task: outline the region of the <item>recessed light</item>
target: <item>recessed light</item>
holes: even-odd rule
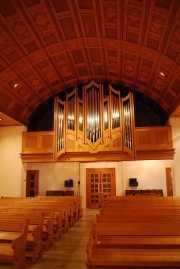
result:
[[[165,76],[164,71],[163,73],[161,70],[160,75],[164,77]]]
[[[0,121],[4,120],[2,119],[4,118],[0,118]]]
[[[14,88],[15,88],[19,85],[18,84],[19,83],[14,84]]]

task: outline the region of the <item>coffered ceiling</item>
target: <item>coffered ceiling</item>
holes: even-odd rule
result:
[[[148,96],[164,110],[169,118],[170,114],[180,116],[180,72],[180,0],[175,0],[0,0],[0,111],[27,126],[32,115],[41,118],[42,111],[47,112],[50,106],[47,100],[62,91],[81,83],[87,82],[93,79],[97,81],[104,81],[132,88],[136,93],[141,93],[142,99]],[[37,108],[41,106],[41,113]]]

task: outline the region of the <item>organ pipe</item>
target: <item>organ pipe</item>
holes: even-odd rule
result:
[[[79,90],[77,86],[71,93],[66,93],[66,101],[55,102],[56,106],[56,122],[55,126],[56,130],[57,148],[57,152],[65,148],[65,132],[67,136],[71,132],[71,138],[73,134],[75,142],[79,138],[83,138],[82,143],[90,143],[94,144],[98,141],[98,143],[104,143],[104,133],[105,131],[107,136],[112,139],[114,133],[121,132],[123,128],[124,147],[132,150],[132,144],[133,140],[132,131],[133,126],[132,122],[131,113],[133,105],[132,104],[132,99],[129,103],[129,97],[123,102],[120,95],[120,91],[115,89],[110,85],[105,97],[104,86],[93,81],[88,84],[84,84]]]

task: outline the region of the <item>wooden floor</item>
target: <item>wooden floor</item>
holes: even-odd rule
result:
[[[90,223],[93,220],[95,220],[95,216],[98,212],[98,210],[89,209],[85,209],[82,218],[78,220],[73,227],[71,227],[67,233],[62,235],[64,236],[61,239],[54,243],[50,250],[43,254],[43,257],[38,260],[35,264],[26,268],[31,269],[86,269],[86,245],[88,240]]]

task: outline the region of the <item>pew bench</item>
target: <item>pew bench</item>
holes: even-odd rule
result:
[[[108,223],[91,223],[90,234],[89,240],[87,244],[87,268],[100,268],[99,265],[103,268],[116,268],[117,265],[120,268],[134,266],[144,267],[148,266],[160,268],[168,268],[175,266],[175,268],[180,267],[180,245],[180,222],[164,224],[164,222],[159,222],[151,223],[147,222],[133,223],[114,223],[110,222]]]
[[[2,211],[3,212],[10,212],[16,214],[20,214],[26,212],[27,212],[30,214],[35,214],[39,213],[44,215],[43,221],[42,232],[42,242],[43,248],[44,250],[48,250],[52,245],[54,240],[53,237],[53,228],[54,214],[54,210],[53,208],[39,207],[31,206],[33,205],[24,204],[24,206],[23,206],[19,204],[15,204],[15,205],[13,208],[12,205],[9,207],[0,207],[0,215]]]
[[[94,246],[96,246],[104,248],[140,248],[153,249],[157,248],[166,249],[170,249],[175,248],[180,249],[180,236],[167,236],[163,235],[157,236],[151,236],[147,235],[139,236],[141,235],[134,236],[130,236],[118,235],[114,236],[106,235],[102,235],[100,236],[96,235],[94,243]]]
[[[87,260],[87,269],[98,269],[103,268],[101,269],[109,268],[107,269],[135,268],[139,268],[143,269],[150,268],[173,269],[180,269],[180,249],[128,249],[106,248],[101,248],[97,246],[93,248],[91,253],[88,253]]]
[[[169,214],[162,214],[160,215],[152,212],[152,214],[142,214],[141,212],[134,215],[124,214],[117,215],[119,214],[114,215],[112,211],[111,214],[109,214],[103,215],[105,214],[99,215],[97,213],[96,217],[96,221],[102,223],[109,223],[107,222],[119,223],[120,226],[120,223],[125,222],[137,223],[137,226],[139,222],[150,222],[150,223],[158,221],[160,222],[164,221],[165,223],[172,222],[180,222],[180,215],[172,214],[169,217]]]
[[[71,227],[72,225],[72,224],[78,220],[83,214],[82,203],[82,197],[80,196],[45,196],[36,196],[37,200],[50,201],[56,201],[57,203],[61,202],[62,204],[68,206],[66,207],[70,207],[70,211],[68,210],[70,212],[69,216],[70,222]]]
[[[137,206],[136,208],[116,207],[118,208],[111,206],[113,207],[105,208],[101,208],[100,211],[100,215],[108,215],[121,216],[126,215],[133,216],[136,218],[140,213],[144,215],[150,215],[148,216],[159,215],[157,216],[166,215],[170,216],[173,215],[180,216],[180,209],[178,208],[169,208],[171,209],[164,207],[165,208],[160,208],[157,206],[154,208],[145,208],[141,207],[141,208]]]
[[[180,236],[180,222],[171,222],[167,223],[167,224],[162,221],[158,222],[151,222],[153,223],[147,222],[140,222],[136,224],[137,223],[122,222],[121,224],[109,222],[110,223],[91,223],[90,231],[90,235],[91,235],[96,238],[96,235],[115,235],[113,236],[122,235],[129,235],[133,236],[138,235],[147,235],[151,236],[156,235],[176,236]]]
[[[63,226],[64,222],[67,228],[68,222],[67,224],[68,218],[66,214],[67,208],[61,203],[55,201],[39,199],[34,198],[36,199],[32,200],[31,201],[27,206],[28,207],[34,208],[35,210],[39,209],[48,210],[53,210],[53,228],[52,226],[53,232],[53,241],[55,241],[59,239],[62,235]],[[48,217],[47,215],[46,217]]]
[[[58,197],[57,198],[53,196],[53,197],[46,196],[44,197],[40,196],[40,197],[35,199],[35,203],[36,203],[49,206],[49,205],[54,206],[56,214],[59,210],[60,207],[62,219],[62,230],[63,232],[67,232],[68,228],[72,226],[74,223],[74,214],[75,208],[74,210],[74,205],[71,206],[71,204],[68,198],[63,200]]]
[[[21,220],[29,219],[29,223],[27,236],[26,251],[26,260],[29,261],[29,259],[32,263],[36,262],[36,260],[42,256],[42,228],[44,216],[43,213],[38,213],[40,212],[35,213],[27,210],[28,211],[24,210],[23,212],[15,212],[17,213],[11,212],[0,212],[0,219],[9,219],[14,220],[12,219]]]
[[[20,269],[24,268],[25,264],[26,244],[28,227],[29,223],[29,220],[18,221],[9,219],[11,220],[0,220],[0,264],[1,268],[5,267],[7,265],[11,265],[13,269]]]
[[[118,197],[109,197],[97,216],[96,221],[98,222],[91,224],[90,235],[87,245],[87,268],[90,269],[142,269],[165,269],[180,268],[180,206],[179,199],[152,198]]]

